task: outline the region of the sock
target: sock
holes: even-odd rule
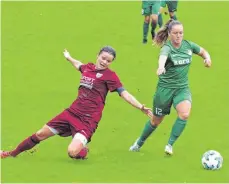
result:
[[[141,146],[145,143],[144,142],[151,134],[157,127],[158,126],[153,126],[150,121],[150,119],[145,125],[145,126],[141,135],[137,143],[140,147]]]
[[[158,24],[160,28],[162,27],[163,23],[162,15],[161,12],[158,16]]]
[[[171,19],[176,20],[177,20],[177,19],[176,15],[175,15],[171,17]]]
[[[157,21],[156,24],[153,20],[151,23],[151,30],[152,40],[154,38],[155,34],[155,30],[157,26]]]
[[[186,125],[187,121],[188,120],[183,120],[178,117],[175,122],[172,128],[172,129],[168,143],[169,144],[172,146],[181,134],[183,131]]]
[[[147,38],[149,27],[149,23],[144,22],[143,27],[143,39],[147,40]]]
[[[11,156],[15,157],[22,152],[23,152],[32,148],[41,141],[37,138],[36,134],[33,134],[33,135],[27,138],[23,141],[12,151],[10,153]]]

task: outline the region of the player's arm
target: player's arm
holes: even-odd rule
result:
[[[78,70],[80,69],[80,67],[83,63],[71,57],[70,53],[65,49],[63,53],[65,58]]]
[[[123,99],[134,107],[140,110],[144,113],[150,117],[154,116],[153,115],[150,108],[145,107],[145,105],[140,103],[136,98],[123,88],[121,87],[122,88],[118,88],[117,91],[119,94]]]
[[[197,54],[200,56],[204,59],[204,63],[205,67],[211,67],[211,59],[210,55],[204,48],[200,47],[200,52]]]
[[[204,59],[204,63],[205,67],[210,67],[211,65],[211,59],[210,55],[206,50],[195,43],[190,41],[190,42],[192,49],[193,53],[198,55],[202,57]]]
[[[166,72],[165,67],[166,62],[171,49],[170,48],[169,46],[165,45],[161,48],[161,49],[160,51],[158,63],[158,68],[156,73],[158,74],[156,75],[160,75],[165,73]]]
[[[165,64],[168,57],[169,56],[164,55],[160,55],[159,57],[158,64],[158,68],[156,73],[158,74],[156,75],[160,75],[165,73],[166,72],[165,68]]]

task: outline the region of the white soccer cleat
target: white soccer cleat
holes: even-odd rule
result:
[[[139,152],[141,147],[141,145],[140,147],[137,143],[139,139],[139,137],[129,149],[129,151],[135,152]]]
[[[165,147],[165,153],[168,155],[173,155],[173,150],[171,145],[169,144],[168,143]]]

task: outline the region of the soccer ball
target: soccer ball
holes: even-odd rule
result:
[[[76,159],[86,159],[87,157],[87,155],[89,151],[88,147],[84,147],[77,155],[75,158]]]
[[[220,153],[214,150],[210,150],[206,152],[205,152],[202,157],[202,164],[204,168],[204,169],[211,170],[217,170],[221,168],[223,163],[223,158]]]

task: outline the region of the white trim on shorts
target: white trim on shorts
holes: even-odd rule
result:
[[[55,129],[47,125],[50,131],[56,135],[60,133]]]

